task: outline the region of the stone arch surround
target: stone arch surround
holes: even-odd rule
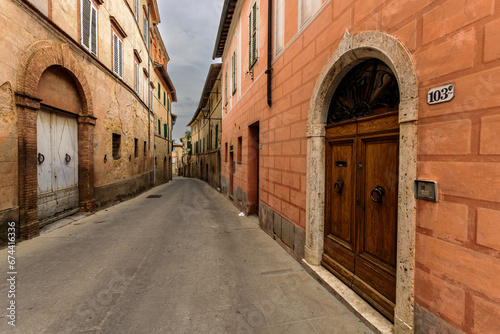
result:
[[[69,45],[56,43],[51,41],[38,41],[27,48],[20,58],[17,74],[16,93],[16,105],[18,117],[18,123],[19,139],[18,143],[19,159],[19,204],[20,208],[19,227],[20,237],[24,239],[30,238],[39,234],[39,225],[37,214],[37,116],[42,101],[37,97],[38,84],[45,70],[53,66],[58,66],[65,69],[72,77],[82,102],[80,114],[76,115],[78,126],[78,156],[79,162],[78,169],[79,207],[81,211],[92,211],[95,207],[93,155],[94,129],[96,121],[94,114],[92,93],[84,69],[74,56]]]
[[[399,119],[400,127],[400,145],[398,214],[396,300],[394,331],[398,333],[413,333],[414,324],[414,285],[416,206],[413,185],[416,178],[418,86],[416,74],[410,54],[396,38],[383,32],[373,31],[352,35],[346,32],[338,48],[326,63],[317,80],[310,103],[307,125],[307,162],[306,241],[304,262],[314,271],[327,271],[320,267],[323,250],[325,207],[325,128],[330,100],[341,80],[347,72],[366,58],[378,58],[389,66],[395,75],[398,82],[400,93]],[[361,315],[367,321],[380,322],[375,310],[367,316]],[[343,294],[336,290],[346,288],[340,284],[332,288],[334,294]],[[388,327],[386,322],[380,327]]]

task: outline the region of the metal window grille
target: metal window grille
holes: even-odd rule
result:
[[[112,152],[113,158],[117,159],[120,158],[120,153],[121,139],[121,135],[113,133],[112,136]]]

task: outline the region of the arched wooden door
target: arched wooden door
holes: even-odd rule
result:
[[[396,290],[397,203],[398,199],[399,131],[398,116],[399,92],[396,80],[390,69],[382,61],[372,59],[366,60],[349,71],[338,87],[331,102],[326,129],[326,192],[324,250],[322,264],[374,306],[389,319],[393,320]]]

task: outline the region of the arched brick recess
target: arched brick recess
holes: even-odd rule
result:
[[[399,120],[400,126],[400,151],[398,215],[398,243],[397,248],[398,260],[396,290],[397,288],[394,331],[398,333],[413,333],[414,288],[415,244],[415,218],[416,204],[413,191],[413,183],[416,177],[416,159],[418,87],[416,75],[410,54],[397,39],[385,33],[375,31],[352,35],[346,31],[339,47],[325,65],[317,80],[310,103],[307,127],[307,171],[306,230],[305,262],[313,266],[319,266],[323,251],[325,200],[325,128],[329,104],[337,86],[348,71],[366,58],[378,58],[390,67],[397,78],[400,92]]]
[[[19,151],[20,227],[20,236],[25,239],[38,235],[39,229],[37,214],[37,113],[40,108],[41,100],[37,98],[37,90],[40,79],[45,70],[52,66],[59,66],[65,69],[72,76],[82,101],[81,114],[76,115],[78,124],[78,149],[79,205],[81,211],[91,211],[95,208],[93,154],[94,130],[95,120],[93,106],[93,97],[83,68],[75,58],[69,45],[56,43],[49,41],[38,41],[27,48],[21,57],[18,67],[18,76],[16,90],[16,102],[18,114],[19,143],[18,147]]]

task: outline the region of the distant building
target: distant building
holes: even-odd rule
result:
[[[182,157],[181,161],[182,171],[182,176],[190,177],[190,159],[192,152],[191,138],[186,136],[187,137],[179,138],[182,143]]]
[[[191,127],[191,140],[193,148],[192,154],[190,159],[191,173],[191,177],[196,177],[208,182],[213,188],[220,188],[221,163],[220,148],[222,127],[221,129],[221,114],[222,110],[221,101],[221,87],[220,83],[221,77],[221,64],[211,64],[202,93],[198,107],[192,119],[188,125]]]
[[[156,184],[168,181],[171,177],[171,132],[173,124],[170,104],[176,101],[176,92],[167,72],[168,55],[156,26],[160,21],[157,3],[153,0],[65,1],[64,5],[50,1],[5,0],[1,4],[0,19],[3,23],[0,39],[2,50],[0,96],[0,213],[1,238],[5,241],[5,228],[8,221],[17,222],[18,234],[21,238],[30,238],[37,235],[41,227],[55,220],[78,211],[93,211],[137,194]]]
[[[494,1],[425,1],[225,0],[213,56],[222,60],[222,191],[241,211],[258,214],[261,226],[312,273],[339,295],[345,297],[370,325],[398,333],[497,333],[500,326],[500,194],[500,147],[498,137],[500,130],[500,47],[498,40],[500,13]]]
[[[182,154],[183,156],[183,146],[184,145],[175,143],[173,144],[172,165],[172,171],[173,175],[183,176]]]

